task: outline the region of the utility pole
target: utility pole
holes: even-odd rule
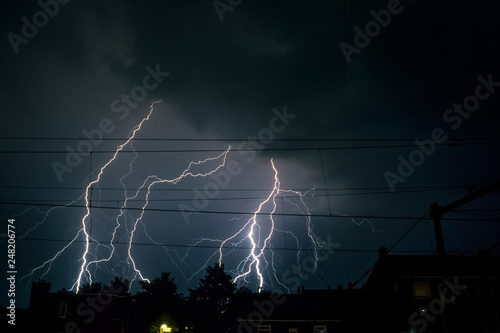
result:
[[[429,215],[433,220],[434,224],[434,228],[436,240],[437,250],[438,255],[443,256],[445,255],[444,241],[441,223],[441,219],[442,215],[453,210],[490,192],[496,189],[500,188],[500,180],[499,180],[485,187],[479,189],[469,188],[469,194],[462,198],[445,206],[439,206],[438,202],[433,202],[430,207]]]

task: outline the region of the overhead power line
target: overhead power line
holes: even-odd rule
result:
[[[279,142],[412,142],[416,140],[422,140],[426,138],[340,138],[332,139],[324,138],[294,139],[290,138],[286,139],[281,139],[277,138],[272,141]],[[245,141],[249,138],[134,138],[134,141],[166,141],[204,142],[208,141],[217,142]],[[87,140],[90,138],[84,137],[0,137],[0,140],[34,140],[38,141],[43,140],[61,140],[65,141],[72,140]],[[487,141],[500,140],[500,138],[467,138],[461,139],[453,138],[449,138],[450,141]],[[101,138],[100,141],[122,141],[130,139],[128,138]]]
[[[397,192],[402,191],[429,191],[442,190],[465,189],[471,187],[468,185],[451,185],[447,186],[421,186],[399,187]],[[25,189],[56,190],[85,190],[85,187],[66,187],[44,186],[0,186],[0,189]],[[387,190],[387,187],[353,187],[349,188],[328,188],[328,191],[372,191]],[[273,190],[272,188],[233,188],[229,189],[221,187],[220,192],[260,192],[264,191],[269,192]],[[151,188],[150,191],[178,191],[180,192],[185,191],[192,192],[194,188]],[[289,188],[289,190],[300,191],[327,191],[323,188]],[[103,191],[123,191],[123,187],[99,187],[98,190]],[[147,191],[147,188],[138,188],[130,187],[126,190],[133,191],[142,190]]]
[[[429,209],[427,209],[405,232],[398,238],[388,250],[388,252],[390,252],[407,236],[416,226],[428,213],[429,211]]]
[[[313,147],[274,148],[264,147],[266,148],[241,148],[233,147],[231,151],[243,152],[248,151],[305,151],[328,150],[348,150],[377,149],[410,148],[415,148],[416,144],[407,144],[405,145],[388,145],[354,146],[323,147],[319,146]],[[170,149],[132,150],[124,150],[120,151],[120,154],[127,153],[191,153],[214,152],[223,152],[227,150],[227,148],[221,149]],[[66,154],[69,152],[65,150],[1,150],[0,154]],[[500,141],[488,141],[486,142],[476,142],[456,143],[452,142],[442,143],[435,143],[435,146],[458,146],[479,145],[500,144]],[[116,150],[97,150],[93,151],[88,151],[94,154],[105,154],[116,153]]]
[[[156,247],[179,248],[219,249],[221,246],[214,245],[192,244],[194,245],[184,244],[160,243],[148,243],[133,241],[131,243],[115,241],[114,245],[127,245],[131,244],[135,246],[151,246]],[[264,248],[256,246],[257,247],[224,245],[222,249],[243,250],[250,250],[254,248],[258,250],[287,251],[299,251],[297,250],[306,251],[329,252],[333,249],[314,249],[282,247],[271,247],[267,246]],[[40,241],[44,242],[85,243],[85,240],[75,240],[56,238],[44,238],[24,237],[17,240],[26,241]],[[337,248],[332,251],[338,252],[355,253],[377,253],[378,249],[345,249]],[[394,253],[409,253],[428,254],[432,254],[434,251],[416,250],[403,250],[399,251],[390,251]],[[475,254],[478,252],[470,251],[468,252],[461,252],[465,254]],[[110,244],[110,243],[102,240],[101,244]],[[97,243],[96,239],[90,241]]]
[[[94,209],[127,210],[138,211],[161,212],[207,214],[232,215],[257,215],[266,216],[270,215],[270,212],[258,212],[226,211],[215,211],[199,210],[193,209],[193,210],[157,208],[124,207],[100,206],[90,206]],[[415,217],[397,216],[386,216],[364,215],[327,214],[311,214],[310,217],[331,218],[347,218],[370,219],[406,220],[412,220],[416,219]],[[74,205],[76,204],[66,205],[49,204],[39,203],[17,202],[0,201],[0,204],[9,205],[38,206],[49,207],[72,208],[88,208],[84,205]],[[442,220],[460,221],[491,222],[500,222],[500,219],[478,219],[456,218],[443,218]],[[273,216],[304,217],[304,214],[298,213],[273,213]],[[429,220],[432,218],[424,218]]]
[[[52,203],[56,205],[59,204],[67,203],[69,200],[61,199],[15,199],[9,198],[7,199],[0,199],[0,200],[5,200],[9,202],[27,202],[31,203],[46,202]],[[226,197],[206,198],[206,201],[214,202],[215,201],[230,201],[253,200],[264,200],[268,198],[268,196],[261,196],[257,197],[253,196],[251,197]],[[378,192],[376,193],[362,193],[340,194],[328,194],[330,195],[322,194],[317,194],[313,196],[316,198],[334,197],[347,196],[354,196],[369,195],[392,194],[392,192]],[[191,201],[194,199],[193,198],[178,198],[156,199],[148,199],[148,202],[180,202]],[[145,202],[145,199],[129,199],[127,200],[123,198],[111,199],[106,199],[94,200],[100,202],[109,202],[118,203],[127,201],[128,202]],[[290,199],[297,198],[297,196],[281,196],[281,198]],[[472,214],[465,214],[468,215],[474,215]],[[410,193],[409,191],[404,193]],[[83,202],[83,199],[79,200]]]
[[[384,187],[374,187],[372,188],[337,188],[329,189],[330,193],[326,194],[326,190],[319,188],[308,189],[302,188],[292,188],[289,190],[299,191],[304,193],[311,192],[306,195],[309,197],[324,197],[373,195],[389,194],[393,195],[395,193]],[[48,187],[26,186],[0,186],[0,189],[34,190],[55,191],[84,191],[83,187]],[[465,189],[469,186],[445,186],[443,187],[413,187],[399,188],[396,193],[409,193],[437,191],[460,189]],[[225,193],[243,193],[270,192],[272,189],[263,188],[259,189],[250,189],[246,188],[234,189],[224,189],[220,188],[218,192]],[[184,193],[193,192],[193,189],[165,188],[151,188],[149,192]],[[207,200],[216,201],[261,199],[268,198],[263,196],[255,197],[233,197],[213,198],[207,198]],[[0,199],[0,200],[37,202],[44,201],[54,202],[55,201],[63,202],[66,200],[54,199],[47,199],[47,195],[44,195],[44,199],[18,199],[14,200],[11,196],[7,199]],[[148,201],[180,201],[191,200],[188,198],[177,198],[173,199],[151,199]],[[102,192],[107,191],[123,191],[123,188],[99,188],[98,190]],[[114,199],[98,200],[102,202],[119,202],[124,200],[122,196],[118,199]],[[127,191],[147,191],[147,188],[128,188]]]

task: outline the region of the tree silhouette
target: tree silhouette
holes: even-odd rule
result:
[[[90,283],[83,284],[79,290],[79,293],[82,294],[95,294],[102,290],[103,288],[103,284],[99,282],[95,283],[90,284]]]
[[[142,281],[139,283],[144,291],[138,293],[133,297],[134,311],[134,315],[135,319],[131,325],[132,331],[137,331],[148,332],[152,330],[156,330],[156,327],[164,323],[171,327],[175,330],[182,326],[182,316],[184,305],[182,294],[177,292],[177,287],[172,279],[169,272],[163,272],[160,278],[155,279],[150,283]]]
[[[228,309],[232,303],[233,297],[236,289],[234,285],[231,281],[231,276],[224,271],[224,265],[214,264],[214,267],[207,266],[205,277],[200,279],[199,286],[195,289],[189,289],[189,304],[191,312],[196,315],[193,315],[195,332],[224,332],[231,323]]]
[[[114,279],[110,281],[110,282],[109,286],[105,286],[102,288],[107,289],[108,289],[110,293],[120,295],[118,296],[126,297],[130,297],[130,293],[128,291],[129,286],[129,282],[128,280],[121,277],[114,277]]]

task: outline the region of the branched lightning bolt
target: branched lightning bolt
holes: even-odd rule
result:
[[[307,233],[311,243],[314,256],[315,267],[318,260],[317,252],[318,248],[318,239],[314,233],[311,222],[311,214],[309,209],[304,200],[305,194],[297,191],[281,189],[279,175],[273,159],[270,161],[274,174],[274,179],[272,189],[266,199],[260,203],[253,214],[236,233],[221,242],[218,253],[219,255],[219,264],[222,264],[223,257],[229,255],[232,251],[224,253],[224,248],[230,244],[232,248],[238,247],[247,239],[250,244],[249,254],[239,263],[236,269],[236,276],[232,282],[238,283],[240,280],[247,282],[250,274],[254,271],[257,278],[259,290],[263,288],[265,283],[264,272],[271,266],[272,272],[267,275],[272,275],[277,283],[288,289],[280,280],[277,276],[277,270],[275,264],[275,254],[271,246],[272,237],[275,232],[280,232],[291,236],[295,239],[297,248],[297,262],[300,258],[300,246],[298,237],[290,231],[281,230],[276,227],[274,217],[277,207],[277,196],[285,194],[291,194],[298,197],[301,206],[289,200],[286,200],[294,206],[305,216],[306,220]],[[264,206],[270,206],[269,213],[263,214]],[[268,249],[271,254],[269,259],[265,254]],[[243,238],[236,242],[241,237]]]
[[[261,264],[260,260],[268,243],[270,240],[274,231],[275,225],[273,214],[276,209],[276,197],[280,191],[280,183],[277,170],[272,159],[271,160],[271,164],[274,171],[274,185],[272,190],[268,197],[259,206],[253,215],[236,235],[237,235],[249,226],[250,226],[247,236],[251,243],[252,248],[251,248],[249,257],[246,257],[244,267],[248,263],[247,270],[234,278],[234,282],[247,275],[252,271],[252,266],[254,266],[259,282],[259,288],[261,289],[264,284],[264,279],[261,270]],[[257,240],[254,231],[257,229],[262,230],[261,226],[258,223],[257,218],[261,211],[264,205],[271,201],[272,203],[272,209],[269,215],[270,227],[265,239],[264,240],[260,249],[258,249],[261,237],[259,232],[257,235]],[[221,245],[219,262],[221,263],[222,259],[222,248],[226,242],[234,238],[234,236],[224,241]]]
[[[151,192],[151,189],[154,185],[166,183],[173,184],[177,184],[181,180],[187,177],[206,177],[216,172],[225,165],[227,155],[229,152],[231,147],[230,147],[218,156],[209,158],[195,162],[190,162],[187,168],[183,171],[181,175],[172,179],[162,179],[154,175],[147,178],[141,187],[144,188],[146,183],[149,183],[146,194],[145,203],[142,208],[140,216],[134,221],[132,232],[131,230],[128,246],[128,257],[132,265],[135,272],[139,275],[141,279],[149,282],[149,280],[143,277],[142,273],[138,269],[136,264],[131,254],[133,238],[139,222],[142,222],[145,210],[149,204],[148,200]],[[193,166],[200,165],[209,161],[220,160],[221,158],[222,162],[214,169],[205,173],[197,172],[199,173],[194,173],[190,170]],[[156,243],[150,236],[149,238]],[[152,178],[154,181],[149,182]]]
[[[45,267],[46,266],[48,266],[46,270],[41,276],[40,278],[43,278],[50,270],[53,262],[68,248],[77,240],[83,230],[80,229],[72,240],[65,246],[55,254],[52,258],[47,260],[41,265],[35,268],[30,270],[29,273],[21,278],[21,281],[28,277],[30,277],[29,281],[27,282],[30,282],[32,277],[35,272]]]
[[[129,231],[127,227],[127,241],[128,245],[127,254],[127,259],[132,266],[135,274],[134,279],[138,276],[141,280],[149,281],[138,268],[132,254],[133,239],[139,223],[143,225],[146,236],[157,245],[162,243],[157,242],[148,234],[143,222],[144,213],[149,203],[149,199],[153,186],[161,184],[175,184],[187,177],[206,177],[216,172],[225,165],[227,156],[231,147],[217,156],[197,161],[190,162],[180,175],[171,179],[163,179],[155,175],[149,175],[135,193],[129,195],[124,180],[133,173],[133,165],[137,158],[138,154],[130,161],[128,172],[119,179],[124,192],[124,200],[117,215],[114,219],[114,226],[109,245],[98,244],[96,251],[103,245],[107,250],[108,254],[100,258],[97,253],[90,253],[90,243],[95,240],[91,237],[89,227],[89,219],[91,211],[91,192],[93,188],[97,188],[106,170],[117,158],[119,154],[126,146],[130,144],[130,149],[135,152],[133,148],[133,141],[145,122],[150,120],[155,105],[162,101],[156,101],[151,104],[149,112],[131,132],[127,140],[118,146],[112,157],[100,168],[95,178],[86,185],[83,195],[65,206],[69,206],[83,198],[85,203],[85,213],[80,222],[81,226],[73,238],[51,258],[29,272],[24,278],[33,276],[35,272],[47,267],[41,277],[45,276],[49,272],[54,261],[60,256],[83,235],[84,239],[84,249],[81,259],[81,265],[76,280],[71,288],[79,292],[84,277],[92,284],[92,278],[91,267],[97,267],[98,263],[109,262],[116,252],[117,232],[122,227],[129,201],[137,198],[142,191],[146,191],[145,202],[141,210],[140,216],[134,221]],[[198,172],[192,170],[196,167],[211,161],[218,161],[218,165],[207,172]],[[45,217],[25,234],[28,234],[47,220],[48,216],[55,208],[43,213]]]
[[[32,210],[34,210],[43,215],[43,219],[34,225],[34,226],[27,230],[25,234],[19,237],[20,239],[22,238],[26,238],[29,234],[35,230],[40,226],[45,223],[51,213],[56,210],[59,209],[65,208],[70,206],[82,199],[84,195],[82,194],[79,198],[68,203],[62,206],[59,206],[53,207],[45,211],[40,210],[39,208],[33,207],[29,208],[21,213],[11,215],[14,217],[22,216]]]
[[[309,195],[309,191],[304,193],[294,190],[282,189],[277,166],[272,158],[270,162],[273,172],[273,185],[269,194],[258,206],[250,218],[244,222],[242,227],[229,237],[221,241],[218,251],[219,264],[239,247],[243,247],[243,243],[250,244],[248,255],[237,264],[235,269],[231,271],[235,277],[232,281],[237,284],[247,284],[252,283],[252,275],[256,278],[259,292],[266,285],[273,286],[277,284],[289,292],[291,291],[286,284],[280,280],[276,261],[282,258],[273,249],[272,242],[277,232],[292,238],[295,244],[298,272],[302,278],[301,265],[301,255],[302,247],[299,235],[289,230],[277,228],[274,216],[277,209],[277,198],[281,197],[290,206],[305,217],[306,238],[309,244],[307,248],[312,254],[308,259],[308,263],[312,263],[311,271],[314,272],[318,269],[319,251],[332,250],[325,242],[315,235],[312,219],[312,213],[306,202],[305,198]],[[268,213],[265,213],[265,207],[268,207]]]
[[[131,142],[134,138],[136,134],[141,128],[144,123],[149,120],[152,113],[154,109],[154,105],[161,102],[161,100],[152,103],[148,115],[144,118],[141,121],[133,130],[128,140],[127,140],[122,144],[118,147],[113,156],[107,163],[102,166],[95,180],[89,183],[85,190],[85,197],[86,213],[82,219],[82,230],[85,236],[85,250],[82,256],[82,264],[78,276],[76,284],[76,292],[79,291],[83,274],[86,272],[88,273],[89,281],[92,282],[90,273],[87,268],[87,256],[89,251],[90,239],[90,235],[87,229],[86,221],[89,216],[91,211],[90,206],[90,201],[89,196],[90,190],[94,184],[97,184],[100,180],[105,170],[116,158],[121,150]]]
[[[207,177],[217,172],[226,165],[226,159],[231,147],[216,156],[190,162],[176,178],[163,178],[154,174],[147,176],[135,192],[129,193],[124,180],[133,174],[133,166],[138,156],[133,147],[134,139],[146,121],[150,120],[155,105],[161,101],[152,102],[148,115],[131,131],[128,139],[117,148],[113,155],[99,170],[95,179],[88,183],[82,196],[68,204],[68,206],[83,198],[85,203],[85,213],[80,222],[80,227],[72,240],[51,258],[29,272],[28,276],[32,277],[34,273],[47,267],[42,276],[49,272],[54,261],[83,235],[84,239],[84,250],[79,261],[81,265],[72,288],[79,292],[84,278],[92,284],[92,269],[97,270],[98,264],[111,261],[117,252],[115,246],[121,239],[126,238],[127,250],[127,259],[122,258],[133,270],[133,282],[136,278],[150,282],[140,270],[132,252],[134,241],[138,228],[142,227],[145,235],[152,243],[163,247],[170,260],[189,281],[203,270],[214,257],[218,257],[219,264],[229,256],[237,256],[236,249],[249,249],[247,253],[231,272],[235,277],[232,282],[239,284],[255,283],[261,291],[265,285],[274,286],[275,282],[290,292],[288,286],[279,279],[277,260],[281,260],[281,256],[273,249],[272,242],[277,232],[285,236],[285,251],[287,237],[293,238],[295,244],[298,273],[302,276],[300,259],[302,249],[306,248],[313,253],[308,262],[312,262],[312,272],[316,271],[320,260],[318,252],[325,249],[324,242],[315,235],[311,211],[305,201],[309,191],[304,193],[294,190],[282,189],[278,171],[274,159],[269,160],[273,173],[271,190],[265,199],[259,203],[249,219],[236,219],[236,223],[244,223],[235,233],[226,239],[202,238],[195,241],[181,258],[175,250],[170,250],[163,242],[155,240],[148,232],[144,220],[144,216],[149,204],[152,189],[161,185],[175,185],[185,178]],[[94,251],[90,251],[91,242],[95,241],[91,236],[89,222],[91,211],[91,193],[94,188],[99,188],[99,184],[108,167],[115,161],[120,153],[128,144],[135,155],[129,163],[128,172],[119,179],[122,186],[124,198],[118,213],[113,219],[112,233],[108,245],[98,244]],[[304,216],[306,235],[302,237],[286,228],[277,228],[275,220],[277,201],[279,197],[290,207]],[[187,276],[182,269],[190,266],[186,263],[191,249],[204,242],[215,244],[214,251],[205,262],[204,266]],[[129,223],[127,219],[127,211],[130,201],[144,200],[138,216]],[[196,172],[196,167],[216,160],[218,164],[205,172]],[[27,235],[46,220],[52,209],[47,211],[43,220],[27,231]],[[118,231],[122,228],[126,228],[126,236],[118,237]],[[359,225],[367,222],[373,227],[368,219],[358,222],[351,218],[353,222]],[[305,247],[301,246],[304,239],[309,244]],[[106,255],[101,255],[102,250],[106,250]],[[175,252],[175,258],[171,255],[170,251]],[[340,216],[349,216],[334,212]]]

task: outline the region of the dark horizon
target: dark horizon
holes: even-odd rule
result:
[[[356,281],[377,261],[379,247],[388,247],[391,254],[433,255],[437,248],[430,210],[432,202],[445,206],[500,180],[500,163],[498,125],[500,120],[499,3],[406,1],[323,2],[275,1],[271,3],[209,1],[173,2],[31,0],[21,3],[8,0],[2,4],[2,113],[0,202],[2,219],[0,235],[6,273],[9,235],[15,233],[16,305],[27,307],[30,281],[47,280],[59,291],[63,286],[74,291],[91,280],[105,283],[118,275],[132,281],[132,291],[139,291],[139,282],[170,271],[181,291],[194,287],[208,265],[223,263],[238,285],[293,293],[298,284],[314,290]],[[499,190],[494,191],[442,215],[444,250],[450,255],[474,256],[482,249],[493,249],[492,256],[500,256]],[[10,299],[4,292],[0,304],[7,305]],[[9,290],[9,284],[3,279],[2,290]]]

